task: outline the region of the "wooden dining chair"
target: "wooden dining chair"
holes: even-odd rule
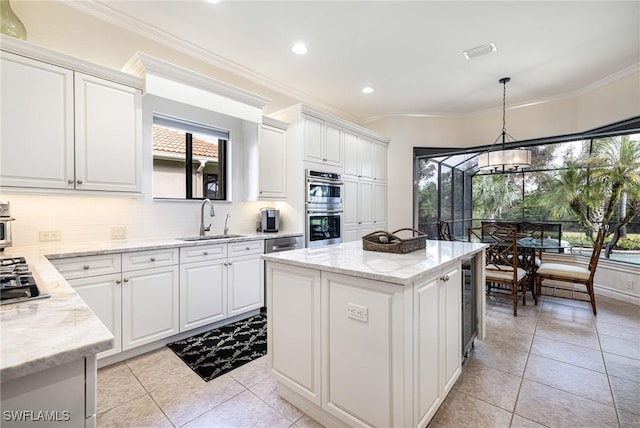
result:
[[[442,221],[438,221],[437,224],[438,240],[449,241],[453,241],[453,238],[450,231],[450,227],[448,222]]]
[[[526,283],[527,271],[518,266],[517,232],[515,228],[507,228],[489,224],[483,226],[468,229],[468,242],[482,242],[490,245],[485,251],[486,255],[485,273],[487,289],[487,294],[500,295],[510,295],[513,303],[513,315],[517,316],[518,297],[522,295],[523,306],[526,302]]]
[[[554,288],[553,296],[558,297],[575,299],[575,293],[588,294],[594,316],[597,315],[593,281],[603,245],[606,232],[606,227],[599,230],[594,244],[588,268],[585,268],[574,264],[564,263],[542,263],[536,272],[536,293],[539,297],[542,291],[542,287]],[[556,289],[567,290],[571,292],[571,297],[560,295],[556,295]],[[580,290],[576,290],[575,285],[582,285],[586,287],[586,291]],[[542,284],[546,280],[554,280],[553,284],[549,285]]]

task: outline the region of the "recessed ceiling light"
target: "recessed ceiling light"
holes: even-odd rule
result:
[[[370,94],[370,93],[374,92],[374,89],[370,86],[366,86],[362,88],[362,93],[366,94]]]
[[[463,55],[467,60],[471,59],[494,52],[497,50],[495,43],[492,42],[487,44],[483,45],[464,51],[463,50]]]
[[[291,50],[292,50],[292,52],[298,55],[302,55],[307,53],[307,48],[305,44],[301,42],[299,42],[294,44]]]

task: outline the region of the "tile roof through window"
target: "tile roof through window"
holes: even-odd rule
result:
[[[153,125],[153,152],[160,152],[180,154],[185,154],[185,133],[180,131]],[[218,145],[201,139],[194,136],[192,140],[193,156],[197,157],[218,158]]]

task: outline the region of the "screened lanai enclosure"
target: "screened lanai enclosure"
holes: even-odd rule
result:
[[[485,222],[520,222],[543,223],[553,238],[563,243],[560,251],[589,255],[593,237],[598,228],[605,225],[609,226],[606,251],[601,256],[618,261],[640,264],[640,133],[635,129],[631,132],[601,132],[602,136],[573,136],[519,143],[531,151],[531,165],[524,169],[499,169],[487,170],[478,168],[478,156],[489,149],[472,151],[414,148],[414,226],[436,240],[438,236],[437,222],[447,222],[453,239],[466,240],[467,228],[478,226]]]

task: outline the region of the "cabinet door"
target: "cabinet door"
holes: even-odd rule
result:
[[[303,145],[304,151],[303,151],[305,160],[309,161],[323,163],[323,121],[306,115],[305,114],[303,122]]]
[[[100,190],[136,192],[141,190],[142,147],[141,142],[141,95],[139,90],[91,76],[76,73],[75,80],[76,172],[76,189],[87,190]]]
[[[1,131],[0,158],[0,170],[2,186],[68,189],[73,189],[74,178],[73,71],[4,52],[1,53],[1,85],[2,91],[0,115]]]
[[[228,316],[234,316],[252,310],[261,308],[264,304],[264,290],[263,281],[264,275],[263,262],[260,256],[252,255],[250,256],[230,258],[228,264]]]
[[[350,175],[356,177],[359,175],[359,140],[357,135],[347,131],[343,131],[344,137],[344,175]]]
[[[453,386],[461,373],[462,350],[461,339],[461,274],[459,266],[446,270],[441,279],[443,288],[444,306],[444,323],[443,327],[444,347],[443,365],[444,375],[444,395],[446,395]]]
[[[224,260],[189,263],[180,266],[180,333],[184,331],[225,319],[227,315],[227,274]]]
[[[374,159],[373,176],[374,179],[380,181],[386,181],[387,161],[387,145],[383,143],[374,142],[373,145],[374,151],[373,155]]]
[[[360,172],[359,177],[363,178],[372,179],[373,177],[373,166],[374,159],[373,142],[365,137],[359,137],[359,146]]]
[[[170,266],[127,272],[123,272],[122,294],[123,351],[175,334],[179,332],[178,302],[179,298],[178,277],[178,266]]]
[[[414,372],[417,376],[414,395],[417,400],[414,410],[414,426],[425,426],[437,410],[441,402],[440,368],[441,312],[439,279],[435,278],[414,287],[414,347],[416,352],[414,362]]]
[[[343,186],[343,223],[345,227],[358,224],[360,218],[359,213],[358,182],[346,179],[345,178]]]
[[[259,198],[272,199],[282,199],[286,198],[286,157],[286,131],[275,128],[263,126],[261,128],[259,142]]]
[[[381,223],[386,223],[387,188],[386,184],[375,183],[373,187],[373,221],[376,226]]]
[[[336,166],[342,166],[342,130],[341,128],[325,122],[325,136],[324,153],[323,162]]]
[[[347,242],[358,241],[360,238],[359,228],[357,226],[353,228],[347,228],[345,227],[343,231],[343,242]]]
[[[121,273],[116,274],[102,275],[86,278],[69,280],[68,282],[102,322],[111,332],[114,336],[114,347],[97,355],[99,359],[108,356],[119,353],[122,349],[121,318]]]
[[[365,182],[361,181],[359,184],[359,220],[362,224],[367,223],[373,223],[374,216],[373,199],[373,182]]]

